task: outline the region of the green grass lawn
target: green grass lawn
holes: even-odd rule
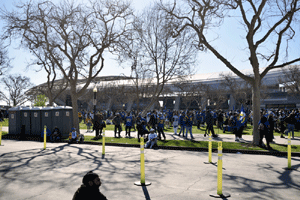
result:
[[[158,145],[161,146],[174,146],[202,148],[207,148],[208,146],[208,141],[198,141],[176,140],[167,140],[165,141],[158,141]],[[261,150],[268,151],[264,149],[259,147],[255,147],[250,144],[245,143],[231,142],[222,142],[222,145],[223,149],[234,149],[255,150]],[[137,139],[138,138],[120,138],[106,137],[105,140],[106,143],[115,143],[134,144],[140,144]],[[287,152],[287,145],[285,145],[271,144],[272,149],[275,151]],[[95,137],[91,136],[85,136],[85,141],[90,141],[102,143],[102,139],[95,140]],[[300,152],[300,145],[292,145],[292,152]],[[212,142],[212,147],[214,148],[218,148],[218,142]]]
[[[193,134],[204,134],[205,132],[206,126],[202,127],[201,126],[198,130],[196,126],[193,126],[192,131]],[[250,125],[249,125],[244,129],[243,134],[244,135],[252,135],[253,129],[254,128]],[[232,132],[226,131],[223,133],[223,130],[218,129],[217,126],[214,126],[214,130],[216,134],[229,134],[233,134]],[[106,130],[114,130],[114,125],[107,125]],[[80,129],[87,129],[86,125],[82,122],[80,124]],[[169,127],[171,128],[165,128],[164,131],[167,132],[173,132],[173,127]],[[300,137],[300,131],[296,131],[294,132],[295,136]],[[282,134],[275,132],[274,133],[275,136],[279,136]],[[122,130],[125,130],[125,128],[123,124],[122,126]],[[178,131],[178,133],[180,129],[179,127]]]
[[[4,126],[9,126],[8,119],[6,117],[3,122],[2,120],[0,123],[0,127],[1,125]]]
[[[158,141],[158,146],[174,146],[191,147],[202,148],[200,147],[207,148],[208,146],[208,141],[201,141],[179,140],[168,140],[166,141]],[[257,150],[266,150],[262,148],[253,146],[250,144],[234,142],[223,142],[222,145],[224,149],[234,149]],[[120,138],[106,137],[106,143],[113,143],[136,144],[140,144],[136,138]],[[276,151],[287,152],[287,145],[271,144],[271,147]],[[205,134],[205,127],[202,127],[198,130],[196,126],[193,126],[193,134]],[[85,136],[85,141],[92,141],[102,143],[102,139],[94,140],[94,136]],[[252,126],[247,125],[249,126],[244,129],[244,134],[252,135]],[[227,132],[223,133],[223,131],[218,129],[214,125],[215,134],[232,134],[232,132]],[[292,152],[300,152],[300,145],[292,145]],[[8,126],[8,122],[7,118],[4,122],[0,122],[0,126]],[[114,130],[114,125],[107,125],[106,130]],[[86,125],[81,122],[80,125],[80,129],[86,129]],[[173,132],[173,128],[171,126],[169,129],[165,129],[165,132]],[[217,148],[217,142],[212,142],[213,148]],[[300,136],[300,132],[295,130],[295,136]],[[9,133],[3,131],[1,135],[5,135]],[[280,137],[280,133],[275,133],[273,134]],[[125,128],[123,125],[123,131]]]

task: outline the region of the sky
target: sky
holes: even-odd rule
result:
[[[40,68],[38,66],[29,68],[25,68],[32,58],[29,52],[23,49],[19,49],[18,44],[12,44],[9,49],[9,54],[10,58],[13,58],[12,63],[13,68],[7,73],[12,74],[20,74],[26,76],[28,76],[33,84],[36,85],[46,82],[46,73],[42,70],[38,72],[36,70]],[[229,71],[223,64],[210,53],[204,53],[202,52],[198,54],[199,58],[196,66],[195,67],[195,73],[208,73],[224,71]],[[105,60],[105,65],[102,71],[101,70],[100,76],[121,75],[121,74],[130,75],[130,68],[123,68],[112,58],[106,59]],[[136,11],[142,11],[145,7],[150,5],[154,1],[148,0],[132,0],[132,5]],[[7,9],[11,9],[13,7],[13,3],[19,1],[11,0],[10,1],[4,0],[0,0],[0,6],[4,5]],[[0,20],[0,26],[1,28],[3,23]],[[246,67],[241,66],[241,69],[245,69]],[[227,51],[232,53],[232,50]]]
[[[231,62],[240,70],[251,69],[248,59],[246,54],[241,54],[242,50],[246,47],[241,38],[246,37],[242,30],[232,25],[238,23],[236,18],[233,17],[224,23],[222,27],[214,30],[215,34],[212,33],[212,38],[218,38],[213,43],[218,47],[217,49]],[[12,74],[21,74],[30,77],[32,83],[36,85],[46,82],[46,74],[43,70],[39,72],[35,72],[34,68],[26,69],[27,64],[30,60],[31,56],[26,50],[18,49],[18,44],[13,44],[9,49],[9,56],[13,59],[12,64],[13,68],[7,73]],[[231,71],[210,52],[198,52],[198,61],[195,67],[195,74],[211,73],[216,72],[218,73],[222,71]],[[105,60],[105,64],[104,69],[100,72],[100,76],[121,75],[121,74],[130,75],[130,68],[123,68],[119,66],[117,62],[111,58]],[[151,4],[150,3],[155,1],[153,0],[132,0],[132,5],[135,10],[140,11]],[[0,6],[4,6],[8,9],[10,9],[15,1],[16,0],[0,0]],[[0,27],[2,27],[2,23],[0,20]]]

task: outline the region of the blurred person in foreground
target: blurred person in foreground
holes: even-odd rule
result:
[[[74,195],[72,200],[107,200],[107,198],[100,192],[99,188],[101,185],[101,181],[98,175],[97,174],[90,171],[83,177],[82,183],[83,183],[77,190]]]

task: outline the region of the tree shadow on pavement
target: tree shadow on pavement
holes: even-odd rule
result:
[[[265,181],[260,180],[250,179],[245,177],[233,175],[224,175],[224,179],[226,177],[227,181],[230,180],[235,182],[236,187],[231,187],[231,190],[234,190],[239,191],[246,194],[247,192],[252,193],[254,192],[257,196],[253,196],[250,198],[255,199],[284,199],[284,193],[288,193],[286,189],[295,189],[295,191],[300,190],[300,183],[296,181],[295,183],[295,177],[293,180],[291,173],[296,170],[287,170],[277,169],[270,165],[267,166],[264,166],[263,169],[271,171],[272,174],[276,174],[279,176],[277,176],[280,181],[281,182],[271,182],[273,181],[268,182],[268,179],[263,180]],[[280,190],[284,192],[282,197],[274,196],[274,191],[280,191]],[[300,164],[292,166],[293,168],[299,170]]]

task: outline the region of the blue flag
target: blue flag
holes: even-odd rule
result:
[[[246,117],[243,105],[241,105],[241,109],[240,113],[239,120],[242,126],[243,125],[244,125],[246,121]]]

